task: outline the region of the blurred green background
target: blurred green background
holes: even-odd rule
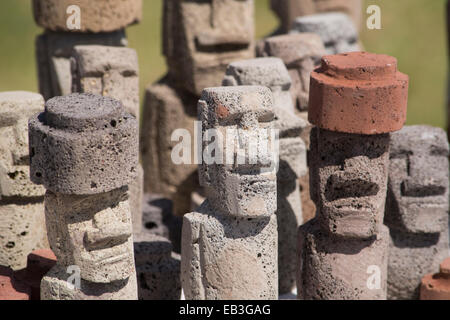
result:
[[[364,8],[371,4],[380,5],[382,14],[382,30],[368,30],[365,26],[365,17],[361,38],[367,51],[395,56],[399,62],[399,69],[410,76],[409,104],[408,109],[408,124],[427,124],[446,127],[446,113],[445,108],[447,81],[447,50],[445,10],[445,0],[365,0]],[[17,90],[38,91],[34,51],[34,37],[43,31],[34,24],[31,8],[31,0],[0,0],[0,91]],[[129,46],[136,49],[139,55],[141,90],[141,98],[145,86],[159,78],[165,71],[165,63],[161,53],[161,32],[162,0],[144,0],[144,11],[143,20],[140,24],[128,28]],[[276,28],[277,20],[269,8],[269,0],[256,0],[256,34],[259,39]]]

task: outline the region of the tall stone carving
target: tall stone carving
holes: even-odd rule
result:
[[[294,105],[296,114],[306,121],[308,118],[307,109],[309,97],[310,74],[315,68],[319,66],[321,58],[325,55],[325,50],[322,41],[318,35],[309,33],[301,33],[275,36],[267,38],[260,42],[257,52],[257,56],[274,56],[282,59],[288,69],[292,82],[290,90]],[[301,193],[303,220],[305,222],[313,218],[315,214],[315,206],[310,198],[309,185],[309,173],[308,171],[300,177],[299,181]],[[309,139],[312,126],[308,121],[307,126],[302,130],[301,137],[309,149]]]
[[[45,221],[43,200],[45,189],[32,183],[29,178],[29,159],[27,125],[28,119],[31,115],[44,109],[44,101],[41,95],[35,93],[18,91],[0,93],[0,229],[0,265],[16,270],[25,268],[28,254],[36,249],[48,247],[48,243],[45,228]]]
[[[306,173],[306,147],[300,135],[306,126],[306,122],[294,114],[294,109],[289,91],[291,80],[282,59],[271,57],[238,61],[231,63],[228,67],[224,78],[223,85],[259,85],[269,87],[274,97],[274,104],[273,108],[275,116],[274,129],[279,129],[280,163],[277,175],[277,205],[278,245],[279,294],[283,294],[291,292],[295,286],[296,273],[297,269],[296,265],[297,229],[303,221],[298,179]]]
[[[388,299],[418,299],[419,295],[421,280],[427,273],[434,273],[439,271],[439,264],[450,255],[448,230],[449,198],[449,146],[446,134],[442,129],[428,126],[406,126],[400,131],[392,134],[390,159],[389,180],[385,216],[385,224],[389,227],[391,239],[389,254],[388,285]]]
[[[71,94],[72,88],[70,66],[70,56],[75,45],[87,45],[91,44],[111,46],[126,46],[127,44],[124,28],[131,24],[140,22],[142,13],[142,0],[100,0],[96,1],[82,0],[33,0],[33,12],[36,23],[45,29],[44,33],[36,38],[36,53],[40,91],[46,100],[56,96]],[[79,28],[69,27],[73,22],[79,22]],[[74,7],[79,7],[79,13]]]
[[[324,43],[327,54],[333,54],[360,51],[361,47],[358,42],[358,31],[349,16],[344,13],[336,12],[326,13],[318,14],[296,18],[291,32],[310,33],[315,33],[319,35]]]
[[[135,179],[138,162],[138,127],[136,119],[126,111],[120,101],[110,98],[89,94],[73,94],[51,99],[45,104],[45,111],[30,118],[29,125],[31,180],[36,183],[44,185],[47,190],[45,197],[45,209],[47,228],[50,245],[57,258],[57,263],[43,279],[41,283],[41,298],[45,300],[76,299],[137,299],[136,273],[134,263],[132,227],[127,185]],[[80,286],[68,286],[70,274],[78,271],[81,278]]]
[[[327,12],[342,12],[350,15],[355,25],[359,27],[362,19],[362,4],[361,0],[271,0],[270,4],[272,9],[278,17],[280,21],[280,25],[275,34],[281,34],[289,32],[295,19],[298,17]]]
[[[273,161],[275,156],[268,144],[271,138],[259,139],[257,152],[249,152],[255,146],[253,138],[271,128],[273,117],[273,96],[268,88],[258,86],[213,87],[205,89],[199,102],[199,118],[202,123],[202,133],[216,136],[217,145],[215,149],[204,142],[204,153],[215,154],[217,158],[204,161],[199,168],[199,175],[202,186],[206,189],[207,200],[194,212],[183,216],[181,278],[186,299],[276,299],[278,295],[277,238],[276,203],[276,176]]]
[[[300,265],[297,282],[298,296],[302,299],[386,299],[386,289],[389,237],[388,231],[383,222],[388,177],[390,132],[401,129],[406,119],[408,77],[397,71],[397,62],[394,57],[360,52],[323,57],[321,68],[312,72],[309,106],[309,121],[316,126],[312,130],[309,156],[311,197],[317,207],[316,218],[299,228],[299,257]]]
[[[214,0],[207,2],[200,0],[191,1],[173,0],[164,0],[163,50],[169,70],[167,75],[157,83],[149,86],[146,90],[143,114],[143,126],[141,132],[141,150],[144,172],[144,191],[163,194],[174,202],[174,212],[180,216],[190,211],[191,193],[198,188],[197,165],[193,163],[193,154],[191,154],[191,164],[174,164],[171,157],[172,150],[179,141],[177,136],[172,142],[172,133],[177,129],[187,130],[192,138],[191,145],[194,151],[194,123],[197,114],[196,110],[197,102],[203,88],[220,85],[226,67],[230,62],[254,57],[253,0],[244,1],[226,0]]]

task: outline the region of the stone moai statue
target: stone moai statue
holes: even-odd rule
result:
[[[183,217],[181,273],[182,285],[186,299],[224,300],[229,299],[278,299],[277,220],[275,213],[277,205],[276,189],[277,185],[274,162],[277,156],[267,144],[274,141],[263,134],[271,130],[274,116],[273,109],[273,96],[269,88],[258,86],[212,87],[205,89],[199,101],[199,118],[202,123],[202,133],[207,136],[213,135],[217,144],[213,147],[204,140],[204,153],[215,154],[215,159],[205,158],[199,168],[199,176],[201,184],[206,190],[207,200],[194,212],[187,214]],[[262,139],[253,140],[258,135],[262,135]]]
[[[344,13],[336,12],[326,13],[318,14],[296,18],[291,31],[293,33],[315,33],[320,36],[325,46],[326,53],[330,55],[349,52],[360,51],[361,47],[358,42],[358,31],[349,16]]]
[[[36,53],[40,91],[46,100],[55,96],[66,95],[72,93],[72,81],[70,63],[73,47],[77,45],[99,45],[123,47],[127,45],[124,28],[141,20],[142,10],[142,0],[99,0],[95,1],[83,0],[33,0],[33,10],[35,21],[39,26],[45,28],[45,32],[36,38]]]
[[[348,14],[352,19],[354,24],[359,27],[362,19],[362,4],[361,0],[271,0],[270,4],[272,9],[278,17],[280,21],[280,25],[275,34],[281,34],[289,32],[293,24],[294,20],[298,17],[327,12],[342,12]]]
[[[312,72],[309,105],[309,121],[316,126],[311,131],[309,159],[311,197],[317,208],[317,214],[315,218],[299,228],[299,260],[300,266],[297,279],[298,297],[304,299],[386,299],[386,289],[389,239],[388,229],[383,225],[383,219],[388,177],[390,132],[401,129],[406,119],[408,77],[397,71],[397,59],[384,55],[359,52],[324,57],[320,68]]]
[[[292,82],[290,90],[294,105],[296,114],[307,121],[308,117],[307,110],[309,97],[310,73],[320,65],[320,60],[325,54],[325,50],[322,40],[317,34],[307,33],[274,36],[264,39],[259,45],[257,52],[257,56],[273,56],[282,59],[288,69]],[[310,200],[309,183],[309,174],[307,170],[299,179],[301,194],[303,217],[304,223],[314,217],[315,213],[315,204]],[[312,126],[308,121],[306,127],[302,130],[301,137],[309,149],[309,139]]]
[[[136,119],[125,110],[121,102],[111,98],[90,94],[72,94],[67,96],[51,98],[45,105],[45,111],[29,119],[30,175],[33,182],[44,185],[47,190],[45,197],[45,211],[48,237],[51,247],[57,258],[57,263],[43,279],[41,283],[41,299],[48,300],[73,299],[77,300],[96,299],[137,299],[136,273],[134,263],[132,227],[127,185],[135,179],[138,162],[138,125]],[[80,281],[68,283],[74,273]]]
[[[197,103],[203,88],[220,85],[227,65],[232,61],[251,58],[254,56],[253,0],[240,1],[232,0],[214,0],[207,2],[200,0],[189,1],[179,0],[164,0],[163,27],[163,51],[168,67],[168,74],[158,82],[149,86],[146,90],[141,133],[141,153],[144,171],[144,191],[162,194],[174,202],[173,208],[175,214],[182,215],[191,210],[191,193],[199,188],[197,165],[193,160],[193,154],[190,155],[191,163],[175,164],[171,156],[172,150],[179,141],[179,137],[172,138],[172,133],[177,129],[187,130],[192,138],[190,145],[194,151],[194,123],[197,113]]]
[[[43,200],[45,192],[45,188],[33,184],[29,179],[28,118],[32,115],[44,109],[44,101],[42,96],[35,93],[19,91],[0,93],[0,232],[0,265],[15,270],[26,268],[28,254],[36,249],[48,247],[47,237],[45,227],[45,221]]]
[[[278,245],[279,294],[285,294],[291,292],[295,286],[297,268],[295,264],[296,259],[297,235],[297,228],[303,221],[298,178],[306,173],[306,145],[300,137],[301,132],[306,126],[306,122],[294,114],[294,109],[289,90],[291,82],[288,72],[281,58],[267,57],[239,61],[231,63],[228,67],[222,84],[228,86],[256,85],[265,86],[271,89],[274,99],[273,109],[275,117],[274,122],[274,128],[279,130],[280,163],[277,175],[277,205]]]
[[[419,295],[421,280],[426,274],[438,272],[440,263],[450,255],[448,230],[449,198],[449,145],[445,131],[439,128],[422,126],[407,126],[392,135],[391,142],[389,177],[385,216],[385,224],[389,227],[391,240],[389,254],[388,277],[388,299],[418,299]]]

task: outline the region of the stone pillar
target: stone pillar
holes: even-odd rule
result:
[[[360,51],[361,47],[358,42],[358,31],[349,16],[344,13],[336,12],[329,12],[296,18],[291,32],[296,33],[315,33],[320,36],[325,46],[326,53],[331,55],[333,54]]]
[[[392,135],[391,142],[389,177],[385,216],[385,224],[389,227],[391,239],[389,254],[388,283],[388,299],[419,299],[420,284],[423,277],[428,273],[432,274],[438,272],[440,263],[450,255],[448,230],[449,190],[449,145],[445,131],[439,128],[422,126],[407,126]]]
[[[259,45],[257,52],[257,56],[273,56],[282,59],[288,69],[292,82],[290,91],[294,104],[296,114],[307,122],[308,116],[307,109],[309,100],[310,74],[315,68],[319,66],[321,58],[325,55],[325,49],[321,39],[318,35],[310,33],[301,33],[299,34],[292,34],[269,37],[263,40]],[[303,222],[306,222],[312,219],[315,214],[316,208],[310,197],[309,184],[309,170],[297,180],[299,181],[302,205]],[[306,127],[302,130],[301,137],[309,150],[309,139],[312,126],[308,121]]]
[[[299,256],[300,266],[297,279],[298,295],[300,299],[386,299],[386,289],[389,237],[388,231],[383,222],[388,177],[389,157],[389,133],[401,129],[406,119],[408,77],[397,71],[397,62],[394,57],[359,52],[323,57],[321,68],[312,72],[309,106],[309,120],[315,126],[312,131],[309,157],[311,197],[317,208],[316,218],[299,228]]]
[[[275,34],[281,34],[289,32],[295,19],[302,16],[312,15],[317,13],[332,12],[342,12],[348,14],[352,19],[354,24],[359,27],[361,24],[363,11],[362,8],[362,0],[319,0],[321,1],[313,0],[271,0],[270,4],[272,9],[278,17],[280,21],[280,25]]]
[[[104,0],[93,1],[85,0],[33,0],[33,13],[36,24],[44,28],[45,32],[36,38],[36,53],[40,91],[46,100],[55,96],[66,95],[72,92],[70,65],[70,56],[75,45],[87,45],[91,44],[111,46],[126,46],[127,44],[124,28],[141,20],[142,10],[142,0],[114,0],[110,1]],[[76,11],[67,9],[74,5],[79,7],[79,29],[69,29],[68,25],[76,21],[78,17]]]
[[[249,152],[255,145],[254,138],[259,135],[270,134],[273,118],[273,96],[269,88],[259,86],[213,87],[205,89],[199,102],[199,118],[202,122],[202,134],[215,135],[215,147],[204,141],[204,152],[216,158],[204,160],[199,168],[199,175],[202,186],[206,189],[207,200],[194,212],[187,214],[183,217],[181,273],[182,285],[186,299],[224,300],[229,299],[277,299],[278,295],[277,231],[276,208],[276,178],[274,161],[277,156],[269,145],[272,139],[261,139],[257,151]],[[215,157],[212,150],[216,150]]]
[[[193,153],[190,164],[174,164],[171,157],[172,150],[180,141],[176,139],[172,141],[172,133],[177,129],[185,129],[190,133],[192,150],[194,149],[194,122],[197,118],[197,103],[203,88],[219,86],[226,68],[231,61],[252,58],[254,54],[253,0],[244,1],[226,0],[213,0],[207,3],[202,0],[187,1],[179,0],[164,0],[163,25],[163,51],[168,67],[168,74],[158,82],[147,87],[145,96],[141,137],[141,153],[144,171],[144,192],[159,193],[172,200],[175,215],[182,215],[191,210],[191,194],[200,188],[197,173],[197,164],[193,164]]]
[[[45,209],[47,228],[50,245],[57,258],[57,263],[41,281],[41,296],[42,300],[129,299],[137,299],[136,275],[134,261],[131,217],[127,189],[127,185],[135,179],[138,162],[138,125],[136,119],[126,111],[120,101],[110,98],[89,94],[73,94],[54,98],[45,103],[45,112],[33,116],[29,122],[30,152],[30,175],[33,182],[44,185],[47,190],[45,197]],[[69,287],[68,283],[74,266],[80,271],[80,287]]]
[[[29,178],[29,169],[28,132],[27,123],[30,116],[44,109],[44,101],[41,95],[29,92],[15,91],[14,92],[0,92],[0,231],[0,265],[16,270],[25,268],[28,254],[36,249],[48,247],[47,237],[45,227],[45,220],[43,200],[45,191],[43,187],[34,185]]]
[[[300,136],[307,123],[294,114],[294,109],[289,91],[291,82],[288,72],[281,58],[267,57],[239,61],[231,63],[228,67],[222,85],[259,85],[269,87],[274,97],[274,104],[273,108],[275,116],[274,129],[279,129],[280,159],[279,169],[277,173],[277,205],[278,245],[279,295],[291,292],[294,289],[297,269],[296,265],[297,229],[303,222],[298,179],[300,176],[304,175],[307,169],[306,164],[306,146]]]
[[[450,300],[450,258],[445,259],[440,265],[440,272],[437,274],[428,274],[422,279],[420,295],[420,300]]]

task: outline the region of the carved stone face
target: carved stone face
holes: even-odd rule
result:
[[[169,72],[180,86],[193,93],[200,96],[202,89],[220,85],[226,66],[232,61],[250,58],[254,56],[253,39],[254,35],[253,16],[253,0],[164,0],[164,51],[169,67]]]
[[[29,160],[28,137],[28,118],[32,115],[43,110],[44,106],[44,99],[38,94],[17,91],[19,92],[6,92],[0,93],[0,193],[0,197],[9,197],[18,196],[23,197],[42,196],[44,192],[43,187],[35,185],[29,180]]]
[[[200,183],[207,188],[207,197],[214,208],[227,215],[249,218],[268,217],[276,211],[276,167],[275,160],[277,151],[271,148],[274,142],[270,132],[274,116],[272,108],[273,100],[271,92],[268,88],[256,86],[238,86],[236,87],[227,87],[211,88],[204,90],[199,105],[199,110],[205,136],[206,130],[212,129],[219,133],[218,137],[220,153],[225,154],[223,163],[205,163],[205,158],[200,168]],[[204,143],[204,147],[210,143]]]
[[[58,264],[66,266],[77,265],[80,269],[82,279],[98,283],[107,283],[128,278],[133,271],[134,267],[133,244],[131,235],[132,229],[129,206],[125,188],[121,188],[105,193],[89,196],[80,196],[53,194],[48,190],[45,197],[46,219],[49,241],[54,252],[58,259]]]
[[[379,226],[383,221],[388,169],[389,145],[389,134],[373,135],[360,135],[335,132],[314,128],[311,133],[310,171],[311,197],[318,209],[318,216],[321,222],[329,232],[345,237],[360,238],[368,238],[376,234]]]
[[[362,13],[361,0],[271,0],[271,7],[281,21],[281,31],[287,33],[290,29],[295,18],[302,16],[326,12],[343,12],[351,16],[355,24],[359,26]]]
[[[447,228],[448,202],[449,196],[448,192],[449,186],[449,164],[448,160],[449,150],[448,140],[443,129],[426,126],[407,126],[392,135],[390,158],[388,195],[386,210],[386,222],[390,228],[399,229],[414,233],[435,233],[440,232]]]

